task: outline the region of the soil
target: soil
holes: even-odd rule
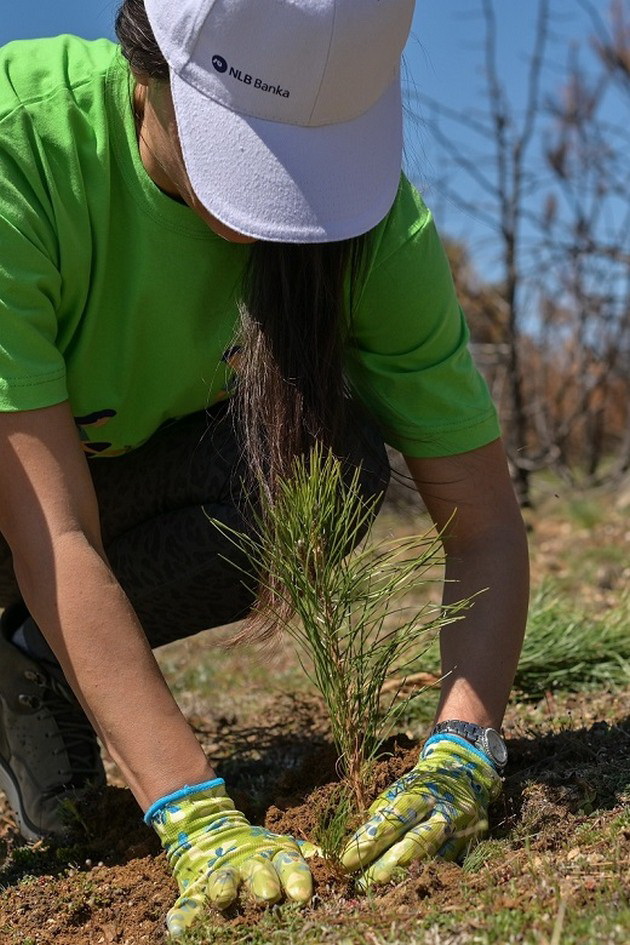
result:
[[[424,911],[463,908],[491,884],[496,909],[541,900],[541,871],[555,870],[565,884],[565,894],[575,903],[605,882],[608,851],[595,844],[582,851],[574,839],[586,822],[602,829],[621,814],[621,792],[630,779],[630,693],[567,697],[564,702],[529,707],[528,713],[540,716],[537,725],[524,724],[522,707],[511,705],[506,722],[511,762],[504,792],[491,813],[491,835],[501,852],[476,873],[439,862],[415,865],[404,882],[383,888],[371,901],[357,897],[351,880],[320,859],[312,861],[316,892],[312,912],[336,906],[341,916],[368,914],[371,928],[421,916]],[[139,945],[164,941],[164,916],[177,891],[155,837],[144,825],[129,790],[110,785],[81,806],[73,839],[64,847],[49,845],[21,846],[10,818],[4,816],[0,825],[0,842],[6,863],[0,872],[0,942],[4,945],[105,945]],[[316,700],[279,699],[272,724],[256,749],[268,773],[268,751],[282,775],[265,781],[265,789],[252,792],[251,764],[243,752],[225,758],[221,767],[239,791],[238,801],[249,815],[274,830],[309,838],[336,785],[335,755],[327,740],[324,714]],[[390,741],[373,774],[373,796],[415,764],[418,748],[404,735]],[[223,731],[228,746],[238,730],[238,719],[207,718],[197,730],[203,744],[215,743]],[[257,907],[245,902],[215,920],[215,926],[250,923]],[[310,741],[289,730],[304,726],[311,734]],[[281,769],[276,762],[281,755],[291,761]],[[626,851],[630,853],[630,835],[625,833]],[[581,882],[572,884],[572,875],[579,872]],[[241,750],[249,735],[242,731]]]

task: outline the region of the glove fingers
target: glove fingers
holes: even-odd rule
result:
[[[437,852],[436,856],[449,861],[457,861],[463,858],[467,853],[471,847],[473,847],[486,832],[488,827],[487,819],[481,818],[456,831]]]
[[[230,866],[213,871],[209,876],[206,888],[206,895],[209,902],[212,906],[220,910],[225,909],[233,903],[237,897],[240,879],[238,871]]]
[[[365,871],[358,881],[358,887],[364,890],[373,885],[390,881],[395,870],[399,867],[404,867],[416,860],[432,858],[447,842],[451,829],[448,823],[442,816],[435,814],[426,821],[410,830],[382,856]]]
[[[456,861],[487,825],[481,820],[477,828],[453,833],[453,821],[446,819],[441,813],[435,812],[429,819],[408,831],[403,838],[391,846],[389,850],[367,869],[358,881],[359,888],[365,889],[375,884],[388,882],[397,868],[408,866],[411,862],[436,856],[449,861]]]
[[[297,852],[280,851],[273,858],[272,863],[279,877],[282,887],[285,891],[288,898],[301,904],[306,904],[313,896],[313,882],[311,873],[307,864],[302,855]]]
[[[173,907],[168,911],[166,922],[168,930],[171,936],[176,937],[184,933],[198,918],[205,903],[205,896],[203,892],[200,891],[180,896]]]
[[[261,904],[273,904],[281,899],[282,891],[280,879],[269,858],[259,855],[254,855],[240,865],[240,875],[245,886],[255,901]]]
[[[205,883],[198,882],[181,895],[167,915],[167,927],[170,934],[175,937],[186,931],[198,918],[202,909],[208,905],[220,910],[225,909],[234,902],[237,896],[240,879],[238,871],[229,867],[212,872]]]
[[[435,807],[435,798],[429,795],[410,795],[399,797],[397,805],[385,805],[367,821],[354,835],[346,846],[341,858],[342,865],[349,871],[353,871],[374,861],[383,851],[388,849],[402,836],[422,821]]]

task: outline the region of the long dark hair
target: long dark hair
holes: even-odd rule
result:
[[[343,350],[350,325],[353,295],[362,270],[368,236],[325,244],[294,244],[259,242],[252,245],[242,287],[240,341],[243,350],[238,360],[238,384],[231,402],[251,479],[273,500],[276,482],[289,474],[294,458],[307,450],[316,441],[340,454],[347,423],[343,360]],[[169,70],[156,41],[142,0],[124,0],[116,19],[116,32],[124,54],[135,73],[168,82]]]
[[[117,13],[115,23],[115,29],[123,54],[137,74],[156,79],[169,81],[169,68],[158,46],[146,12],[144,0],[124,0]]]

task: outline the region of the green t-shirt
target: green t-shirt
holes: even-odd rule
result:
[[[36,409],[69,400],[88,454],[115,455],[140,445],[164,422],[204,408],[227,396],[233,380],[229,353],[235,341],[239,287],[249,248],[221,240],[187,207],[163,194],[148,176],[139,156],[131,98],[132,85],[128,66],[113,43],[62,36],[55,39],[11,43],[0,50],[0,411]],[[366,281],[354,314],[352,345],[348,346],[347,371],[351,384],[379,422],[388,442],[412,456],[450,455],[484,445],[500,435],[487,388],[467,354],[467,328],[454,294],[449,268],[430,215],[405,177],[391,213],[374,231]]]

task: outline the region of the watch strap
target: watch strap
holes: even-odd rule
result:
[[[432,730],[431,735],[440,734],[454,734],[464,738],[473,744],[477,743],[483,733],[484,729],[480,726],[475,724],[458,720],[448,720],[436,724]]]
[[[507,760],[507,753],[505,749],[505,743],[500,733],[493,729],[485,728],[474,723],[466,722],[462,720],[446,720],[435,725],[431,733],[431,737],[439,735],[449,735],[463,738],[478,751],[482,753],[500,773],[504,770]],[[498,738],[502,743],[504,756],[503,760],[492,752],[488,739],[488,732]]]

